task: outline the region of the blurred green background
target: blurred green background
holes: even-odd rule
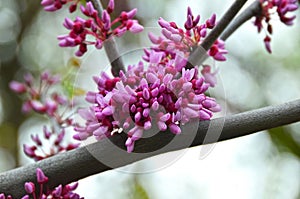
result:
[[[143,198],[157,199],[202,198],[208,199],[221,198],[279,198],[300,198],[300,123],[286,126],[209,146],[195,147],[184,152],[179,158],[163,168],[158,168],[154,171],[146,170],[155,164],[155,158],[146,160],[129,166],[131,168],[111,171],[81,180],[78,192],[88,199]],[[75,49],[58,48],[56,36],[68,33],[61,25],[65,16],[75,18],[64,10],[53,13],[47,13],[43,11],[38,1],[26,0],[0,0],[0,90],[0,168],[1,172],[32,162],[22,154],[22,144],[30,142],[30,133],[40,133],[46,119],[32,115],[24,115],[20,112],[22,100],[8,89],[8,83],[14,79],[21,80],[22,76],[27,70],[36,74],[40,71],[46,69],[56,71],[66,66],[68,61],[74,54]],[[258,35],[252,23],[253,19],[239,29],[226,43],[226,47],[229,51],[228,61],[215,64],[219,70],[219,85],[225,94],[215,96],[221,104],[225,105],[223,114],[232,114],[258,108],[269,105],[273,105],[300,98],[300,28],[299,17],[295,21],[294,26],[286,27],[275,17],[273,21],[274,31],[271,44],[273,51],[271,55],[266,52],[263,45],[263,34]],[[201,23],[213,13],[220,17],[226,10],[232,1],[228,0],[218,1],[199,0],[195,1],[168,0],[164,1],[154,0],[150,1],[116,0],[117,12],[137,7],[138,11],[137,16],[143,25],[149,29],[157,31],[157,19],[161,16],[182,26],[186,15],[186,7],[190,5],[194,13],[201,13]],[[78,83],[84,88],[91,88],[92,83],[91,76],[99,74],[101,70],[107,70],[107,62],[104,51],[91,50],[87,55],[82,58],[82,68],[78,75]],[[121,52],[127,53],[124,58],[125,62],[135,61],[134,56],[141,54],[140,47],[147,47],[148,41],[144,33],[139,36],[127,35],[123,38],[117,40]],[[169,158],[177,152],[161,155],[156,161]],[[131,174],[140,169],[150,171],[143,174]]]

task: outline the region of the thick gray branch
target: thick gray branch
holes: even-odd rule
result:
[[[112,140],[107,139],[67,152],[59,154],[53,157],[0,174],[0,192],[11,194],[16,198],[20,198],[24,193],[23,184],[27,181],[35,181],[35,168],[40,167],[50,179],[49,187],[51,187],[72,182],[89,176],[132,163],[139,160],[159,154],[194,146],[222,141],[247,135],[260,131],[300,121],[300,100],[294,101],[275,106],[271,106],[255,110],[206,121],[197,122],[184,126],[182,134],[175,136],[168,132],[160,132],[150,138],[144,138],[136,142],[135,153],[129,154],[123,150],[126,137],[124,133],[113,136]]]
[[[117,47],[117,45],[114,37],[111,38],[104,42],[104,48],[107,56],[111,64],[111,71],[114,76],[119,76],[119,72],[122,70],[125,71],[124,64],[121,57]],[[103,8],[101,3],[100,0],[90,0],[93,4],[95,8],[98,12],[99,13],[99,17],[102,18],[102,14]]]

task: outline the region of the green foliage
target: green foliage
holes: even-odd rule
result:
[[[279,128],[270,129],[269,132],[270,137],[274,144],[280,152],[288,152],[294,155],[300,160],[300,143],[297,142],[293,137],[290,132],[283,127],[277,127]]]
[[[142,185],[136,180],[135,181],[133,191],[132,193],[134,194],[132,196],[131,199],[150,199],[146,191]]]
[[[8,151],[16,157],[17,157],[17,138],[18,134],[17,130],[13,125],[6,123],[2,123],[2,124],[0,127],[0,147],[7,149]]]
[[[74,87],[75,83],[76,75],[81,65],[81,63],[79,59],[75,58],[71,58],[68,62],[67,68],[66,71],[62,71],[62,74],[66,74],[63,79],[62,81],[62,85],[64,90],[69,98],[71,99],[75,96],[85,95],[85,91],[82,89],[75,86]]]

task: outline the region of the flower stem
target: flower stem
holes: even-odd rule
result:
[[[230,23],[240,10],[247,1],[248,0],[235,0],[235,1],[226,12],[219,22],[218,23],[215,28],[212,29],[212,30],[204,40],[201,45],[192,52],[190,56],[188,61],[191,65],[195,66],[196,65],[201,65],[201,63],[205,60],[207,56],[206,53],[218,38],[224,30]],[[192,67],[188,65],[188,68]]]
[[[126,71],[125,70],[124,64],[117,47],[117,44],[114,38],[113,37],[104,42],[104,48],[106,52],[108,58],[111,64],[111,70],[112,74],[116,77],[119,76],[119,73],[122,69],[122,71]],[[102,18],[102,14],[103,8],[101,3],[100,0],[90,0],[93,4],[95,8],[98,12],[99,17]]]
[[[259,1],[255,1],[243,12],[239,15],[238,15],[236,19],[234,19],[224,31],[221,35],[221,39],[225,41],[226,40],[230,37],[232,33],[233,33],[244,23],[250,19],[254,16],[259,15],[257,14],[261,13],[261,8],[260,3]]]

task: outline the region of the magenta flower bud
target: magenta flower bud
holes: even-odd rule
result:
[[[75,191],[73,190],[77,189],[78,185],[78,182],[74,182],[76,183],[69,184],[64,187],[69,191]]]
[[[200,110],[199,114],[200,112],[200,118],[199,116],[200,120],[209,120],[211,117],[212,116],[205,111],[201,110]]]
[[[31,139],[39,146],[43,145],[42,144],[42,143],[38,135],[37,134],[35,135],[31,134]]]
[[[134,120],[135,118],[135,122],[139,122],[141,118],[141,113],[139,112],[138,111],[135,115]]]
[[[45,5],[44,10],[49,12],[53,12],[59,9],[54,5],[48,5],[50,6],[46,6]]]
[[[108,6],[107,7],[107,11],[109,14],[113,12],[115,6],[114,1],[115,0],[109,0]]]
[[[168,30],[164,28],[163,30],[162,28],[162,33],[166,38],[171,40],[171,36],[173,34]]]
[[[178,34],[172,34],[170,39],[175,42],[180,42],[182,40],[182,36]]]
[[[161,17],[160,17],[158,21],[159,25],[163,28],[169,29],[168,28],[170,27],[170,23],[166,21]]]
[[[136,20],[133,20],[133,23],[129,29],[130,32],[134,33],[138,33],[144,30],[144,27],[139,24],[138,23]]]
[[[21,198],[22,199],[30,199],[29,195],[26,195]],[[7,199],[8,199],[8,198],[7,197]]]
[[[220,112],[222,109],[220,105],[219,104],[215,104],[217,105],[208,109],[214,112]]]
[[[42,6],[45,6],[53,4],[53,0],[42,0],[41,3]]]
[[[49,98],[46,102],[45,106],[46,108],[46,112],[47,110],[48,115],[52,116],[56,110],[57,110],[58,106],[56,102],[50,99]]]
[[[130,153],[134,150],[134,141],[130,138],[128,138],[125,143],[125,145],[127,148],[127,152]]]
[[[32,84],[34,79],[31,73],[26,73],[24,76],[25,83],[29,86]]]
[[[110,30],[111,26],[111,20],[109,15],[107,11],[105,10],[103,10],[102,15],[102,19],[104,26],[104,30],[106,31]]]
[[[149,38],[153,44],[159,44],[161,40],[160,39],[160,38],[156,36],[152,33],[150,32],[148,35]]]
[[[193,26],[195,26],[199,23],[200,19],[200,15],[197,15],[196,19],[193,21]]]
[[[144,88],[143,91],[143,95],[144,99],[149,100],[150,98],[150,94],[148,89],[146,88]]]
[[[55,145],[59,145],[62,141],[65,135],[65,129],[62,129],[54,143]]]
[[[2,193],[0,195],[0,199],[6,199],[5,195]]]
[[[207,28],[212,29],[216,24],[216,14],[213,14],[210,19],[207,20],[206,23]]]
[[[126,33],[127,29],[126,27],[122,27],[124,28],[119,29],[121,28],[116,29],[115,28],[116,36],[120,37],[124,35]]]
[[[108,116],[113,114],[113,110],[112,107],[108,106],[109,107],[105,107],[102,111],[102,113],[107,116]]]
[[[125,19],[131,19],[136,15],[137,11],[137,9],[135,8],[130,11],[128,12],[122,12],[121,15],[124,15]]]
[[[54,191],[52,192],[53,196],[58,198],[61,197],[62,192],[63,188],[62,185],[58,185],[60,186],[56,187]]]
[[[73,137],[74,139],[80,141],[85,140],[91,135],[87,133],[77,133],[79,134],[75,134]],[[74,128],[75,131],[78,131],[78,128]],[[84,128],[83,130],[85,130]]]
[[[180,134],[181,132],[181,130],[179,126],[175,124],[171,123],[169,126],[171,132],[175,134]]]
[[[200,30],[200,35],[201,37],[205,37],[207,33],[206,28],[204,28]]]
[[[147,108],[143,110],[143,117],[145,117],[145,118],[149,116],[150,112],[150,110],[151,109]]]
[[[88,14],[88,16],[91,16],[96,14],[97,12],[94,8],[92,2],[87,2],[86,5],[86,11]]]
[[[160,131],[165,131],[167,128],[167,126],[164,122],[158,121],[157,124]]]
[[[37,148],[36,146],[31,146],[31,147],[25,144],[23,146],[23,150],[26,155],[30,157],[35,157],[36,156],[35,151]]]
[[[144,123],[144,129],[147,130],[151,129],[152,126],[150,121],[148,121]]]
[[[43,130],[44,136],[46,139],[49,139],[51,135],[51,132],[47,130],[47,127],[45,126],[43,126]]]
[[[130,111],[133,113],[137,112],[136,111],[136,106],[134,104],[130,107]]]
[[[187,18],[187,20],[184,25],[187,30],[189,30],[193,28],[193,20],[191,15],[188,15]]]
[[[188,6],[187,11],[187,17],[190,16],[194,15],[192,13],[192,12],[191,8]]]
[[[98,39],[97,41],[96,39],[95,47],[98,49],[102,49],[103,45],[103,41],[102,41]]]
[[[171,116],[170,113],[168,113],[164,114],[164,115],[160,117],[160,121],[166,122],[166,121],[170,119]]]
[[[72,13],[76,11],[77,7],[77,3],[72,3],[69,8],[69,12]]]
[[[39,101],[35,100],[31,100],[30,102],[31,106],[33,109],[34,110],[37,112],[44,113],[46,112],[46,106],[45,106]]]
[[[37,178],[37,182],[40,184],[44,184],[48,182],[48,177],[46,177],[42,170],[39,168],[37,168],[36,171]]]
[[[24,186],[25,187],[25,191],[29,194],[31,194],[35,191],[35,187],[34,183],[30,182],[26,182]]]
[[[265,48],[266,48],[269,53],[272,53],[270,42],[271,42],[271,38],[268,36],[267,35],[264,39]]]
[[[156,101],[152,104],[151,108],[155,111],[157,111],[159,107],[159,103]]]
[[[21,93],[25,93],[27,90],[26,86],[22,83],[15,81],[11,81],[9,84],[10,89],[15,92],[21,94]]]
[[[74,23],[71,19],[67,18],[65,18],[65,20],[63,24],[64,26],[65,27],[70,30],[73,28],[74,24]]]
[[[32,107],[30,101],[27,101],[23,103],[22,107],[22,111],[23,113],[27,113],[31,111],[32,109]]]

